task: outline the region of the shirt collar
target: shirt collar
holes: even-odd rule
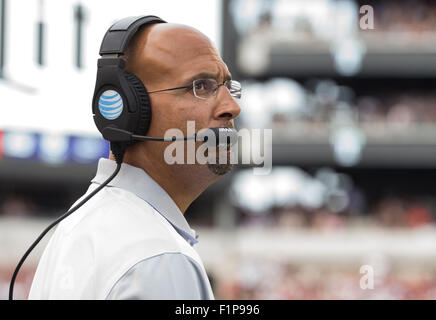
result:
[[[163,188],[147,174],[144,170],[122,162],[120,171],[110,183],[106,186],[111,187],[117,187],[129,191],[133,193],[145,201],[157,210],[164,218],[168,220],[178,233],[192,245],[198,242],[198,236],[194,230],[190,228],[184,216],[176,204]],[[96,177],[90,182],[94,183],[101,184],[116,170],[116,162],[112,160],[104,158],[100,158],[98,164]]]

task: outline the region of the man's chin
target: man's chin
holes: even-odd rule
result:
[[[234,165],[230,163],[228,164],[208,164],[208,169],[213,173],[216,175],[220,176],[224,175],[232,170],[233,166]]]
[[[224,175],[229,172],[233,169],[233,165],[231,161],[231,158],[233,154],[231,148],[227,148],[227,152],[224,148],[224,150],[222,150],[218,148],[214,151],[216,152],[215,158],[216,162],[214,163],[207,163],[208,167],[209,171],[210,171],[216,175],[220,176]],[[220,164],[220,152],[224,152],[224,154],[222,154],[224,161],[223,160]],[[210,156],[207,149],[205,153],[206,156]]]

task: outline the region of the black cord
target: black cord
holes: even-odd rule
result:
[[[117,167],[113,174],[97,188],[78,204],[60,217],[48,226],[32,244],[25,253],[19,262],[15,270],[11,279],[9,290],[9,300],[13,300],[13,294],[14,284],[19,271],[26,258],[48,232],[58,223],[67,217],[78,209],[91,198],[103,188],[117,175],[121,168],[122,160],[124,154],[125,146],[118,144],[114,145],[113,146],[111,142],[111,149],[116,150],[114,153],[117,163]]]

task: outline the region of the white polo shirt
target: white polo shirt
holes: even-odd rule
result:
[[[28,299],[214,299],[210,284],[202,262],[198,254],[192,246],[198,241],[195,231],[190,228],[182,213],[171,198],[144,170],[123,163],[117,176],[78,210],[60,222],[48,243],[38,265]],[[100,158],[97,173],[85,195],[80,198],[77,203],[107,179],[116,169],[115,161]]]

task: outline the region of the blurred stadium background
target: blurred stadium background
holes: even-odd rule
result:
[[[433,86],[436,74],[436,2],[427,0],[310,0],[265,0],[161,1],[157,3],[129,0],[122,1],[34,0],[0,0],[0,299],[6,299],[11,275],[20,257],[49,222],[64,212],[86,189],[95,172],[98,158],[108,156],[108,144],[100,138],[92,120],[90,108],[100,42],[106,30],[116,19],[130,15],[155,14],[169,21],[192,25],[208,35],[217,45],[234,78],[242,80],[244,88],[237,128],[273,129],[272,170],[270,175],[256,176],[248,166],[239,166],[195,201],[186,214],[187,220],[200,235],[198,249],[210,276],[217,299],[436,299],[436,94]],[[47,236],[24,265],[15,288],[16,298],[26,299],[38,259],[47,241]],[[369,4],[374,10],[374,29],[359,29],[360,8]],[[363,265],[371,266],[374,272],[374,289],[361,289]]]

